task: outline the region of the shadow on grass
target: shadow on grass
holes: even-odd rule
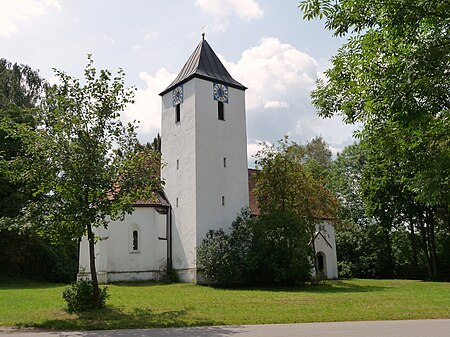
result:
[[[230,287],[203,285],[206,287],[211,287],[218,290],[233,290],[240,291],[238,290],[249,291],[253,290],[256,291],[279,292],[323,293],[362,293],[369,292],[384,291],[387,287],[370,285],[360,285],[356,284],[350,280],[327,280],[317,284],[310,284],[298,286],[270,286],[252,287],[246,286]]]
[[[31,289],[46,289],[59,288],[69,285],[62,283],[50,283],[42,281],[37,281],[17,279],[0,279],[0,290],[4,290]]]
[[[223,322],[210,320],[194,318],[189,315],[189,308],[183,310],[159,312],[154,312],[148,308],[135,308],[131,310],[124,311],[119,307],[107,307],[107,308],[95,311],[90,311],[77,314],[74,318],[64,318],[44,321],[39,327],[63,330],[91,330],[152,328],[177,327],[200,326],[220,325]]]

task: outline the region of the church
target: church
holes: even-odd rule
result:
[[[165,182],[164,194],[158,195],[150,201],[138,201],[133,205],[135,210],[122,221],[111,221],[107,228],[97,228],[96,264],[99,283],[126,281],[160,280],[170,270],[176,273],[181,282],[202,282],[202,276],[196,265],[196,248],[203,240],[210,229],[229,228],[242,207],[249,207],[256,217],[259,211],[252,194],[255,170],[248,169],[247,151],[245,95],[246,87],[232,77],[203,36],[201,40],[175,79],[160,95],[162,99],[161,116],[161,144],[162,160],[165,164],[161,169],[161,177]],[[315,240],[316,259],[319,273],[326,278],[338,278],[334,227],[325,219],[317,228]],[[89,273],[89,257],[87,239],[83,238],[80,245],[79,274]]]

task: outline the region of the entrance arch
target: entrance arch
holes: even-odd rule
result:
[[[324,253],[320,251],[316,253],[316,264],[317,268],[318,276],[322,276],[326,277],[327,276],[326,269],[326,257]]]

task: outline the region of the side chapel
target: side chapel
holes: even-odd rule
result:
[[[107,228],[96,228],[96,235],[100,238],[96,245],[96,263],[99,282],[158,280],[164,276],[167,270],[174,270],[182,282],[202,282],[196,263],[196,248],[205,237],[208,230],[229,227],[242,207],[249,207],[254,215],[260,214],[252,192],[255,184],[253,175],[256,171],[247,167],[247,151],[245,93],[246,87],[231,76],[203,36],[200,42],[175,79],[160,95],[162,99],[161,151],[163,162],[167,164],[161,169],[161,176],[165,181],[165,193],[147,201],[137,201],[134,205],[134,211],[122,221],[111,221]],[[317,228],[315,239],[316,256],[319,273],[326,278],[338,278],[334,227],[325,220]],[[87,241],[84,237],[80,243],[79,273],[89,273],[89,254]]]

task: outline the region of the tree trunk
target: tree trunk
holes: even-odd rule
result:
[[[424,251],[426,257],[427,265],[427,269],[430,280],[433,276],[431,261],[430,255],[428,250],[426,228],[425,230],[424,224],[422,210],[420,210],[418,214],[418,220],[420,231],[422,242],[423,251]]]
[[[433,279],[437,279],[438,277],[438,269],[437,254],[435,240],[435,230],[434,213],[433,209],[429,209],[427,212],[427,220],[429,231],[429,242],[430,252],[432,267],[432,275]]]
[[[409,220],[410,228],[410,238],[411,246],[413,257],[413,262],[414,272],[417,273],[418,269],[418,264],[417,249],[416,244],[415,233],[414,224],[412,216],[411,216]]]
[[[93,301],[94,305],[96,308],[100,308],[100,291],[98,283],[96,268],[95,263],[95,239],[91,224],[87,224],[88,239],[89,247],[90,265],[90,269],[91,277],[93,288]]]
[[[386,250],[388,261],[388,271],[390,275],[387,276],[392,277],[394,273],[394,264],[393,259],[392,246],[391,241],[389,228],[386,225],[384,228],[384,233],[386,246]]]

